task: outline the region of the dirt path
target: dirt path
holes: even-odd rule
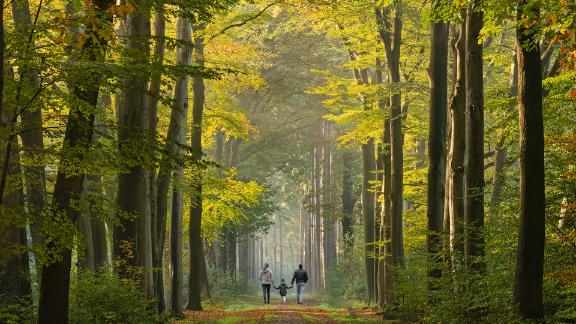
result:
[[[239,310],[211,310],[200,312],[186,311],[186,320],[178,321],[178,323],[339,323],[343,322],[374,323],[380,323],[379,317],[375,315],[373,311],[365,309],[331,309],[327,310],[319,308],[315,304],[310,304],[301,306],[297,305],[291,305],[274,304],[263,306],[257,306],[253,309]]]

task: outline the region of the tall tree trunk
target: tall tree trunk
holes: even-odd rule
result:
[[[315,267],[312,269],[315,273],[316,280],[314,284],[318,292],[323,290],[323,284],[321,250],[322,246],[321,241],[321,203],[322,205],[321,196],[321,164],[322,152],[321,148],[318,144],[315,149],[314,162],[314,199],[315,203],[314,214],[315,218],[314,221],[314,259]]]
[[[305,249],[306,229],[306,216],[305,201],[303,198],[300,202],[299,215],[299,261],[297,261],[301,264],[304,264]]]
[[[34,217],[31,226],[32,244],[43,244],[43,239],[40,218],[46,204],[46,180],[45,165],[37,163],[24,168],[24,175],[26,186],[26,196],[30,215]],[[36,155],[44,151],[44,147],[42,121],[42,113],[40,109],[27,109],[22,112],[21,119],[24,128],[20,134],[22,141],[22,150],[24,155],[31,161],[38,161],[43,159],[38,159]],[[28,0],[12,1],[12,13],[15,26],[21,37],[29,37],[33,27]],[[38,75],[38,71],[26,65],[26,62],[22,61],[19,68],[20,74],[20,81],[24,87],[30,88],[20,93],[26,93],[32,96],[40,87],[40,81]],[[40,260],[36,260],[36,266],[37,274],[39,277],[41,271]],[[35,47],[33,39],[31,39],[27,49],[31,50]],[[23,102],[28,102],[31,98],[23,98]],[[27,53],[23,53],[22,57],[26,57]]]
[[[505,180],[504,169],[507,157],[507,147],[508,149],[507,137],[502,130],[499,135],[500,137],[495,149],[494,160],[494,167],[492,181],[492,188],[490,194],[490,209],[492,218],[498,217],[500,208],[501,198]],[[509,95],[511,97],[517,96],[518,82],[518,68],[516,55],[514,55],[510,70]]]
[[[348,249],[353,246],[353,213],[355,202],[353,194],[353,181],[352,177],[353,161],[353,154],[349,149],[343,148],[342,151],[342,214],[343,212],[342,221],[343,239],[345,248]]]
[[[428,290],[438,290],[438,280],[442,275],[442,258],[439,254],[442,250],[443,217],[444,209],[444,198],[446,162],[446,148],[445,144],[446,138],[447,102],[448,82],[448,28],[447,23],[440,21],[434,21],[432,26],[430,64],[430,83],[431,89],[429,117],[430,115],[428,146],[428,176],[427,199],[427,230],[428,276]],[[432,11],[437,10],[439,5],[438,1],[432,1]]]
[[[542,295],[545,235],[545,192],[544,159],[544,134],[542,98],[542,81],[540,51],[539,47],[535,45],[539,36],[535,26],[530,25],[526,22],[537,21],[540,17],[539,3],[532,3],[525,0],[520,0],[517,15],[518,24],[517,31],[518,79],[518,100],[520,140],[520,226],[515,281],[514,300],[522,317],[535,319],[543,317]]]
[[[392,257],[394,265],[404,265],[403,224],[402,218],[403,210],[403,150],[402,111],[401,92],[397,88],[390,98],[391,107],[390,122],[391,164],[391,203],[390,207],[391,217],[391,235]],[[398,1],[392,6],[380,8],[376,8],[376,17],[378,25],[380,37],[384,44],[387,61],[389,83],[397,86],[400,82],[400,50],[402,31],[402,1]],[[392,9],[394,10],[393,22],[390,21]]]
[[[279,259],[279,269],[278,274],[282,279],[284,272],[284,265],[283,240],[284,236],[283,229],[282,217],[281,214],[277,214],[278,228],[279,233],[278,237]]]
[[[363,175],[362,194],[362,203],[364,219],[364,244],[364,260],[366,272],[366,281],[368,297],[368,303],[372,302],[375,298],[374,293],[374,281],[375,277],[374,270],[374,243],[375,239],[374,234],[375,224],[374,226],[375,200],[375,196],[371,189],[371,183],[376,180],[375,170],[376,172],[375,150],[374,139],[369,139],[367,143],[362,144]]]
[[[23,302],[30,303],[31,287],[29,276],[28,253],[26,247],[27,243],[26,228],[19,225],[22,221],[21,216],[24,209],[24,194],[17,137],[12,123],[14,111],[3,105],[0,117],[0,129],[3,135],[9,135],[0,142],[4,148],[7,141],[11,141],[10,161],[8,161],[8,168],[6,174],[7,187],[0,208],[0,231],[1,235],[0,240],[0,307],[11,305]],[[0,160],[4,161],[9,155],[3,153]]]
[[[175,88],[174,98],[175,100],[172,112],[170,126],[174,123],[173,129],[175,143],[173,144],[177,159],[174,164],[171,217],[171,247],[172,283],[172,290],[171,311],[175,314],[182,315],[182,274],[183,276],[182,265],[183,213],[183,195],[184,168],[183,164],[185,159],[184,151],[181,147],[186,143],[186,128],[188,112],[188,85],[189,77],[186,75],[177,78]],[[187,66],[191,64],[191,57],[192,53],[191,42],[191,26],[188,18],[179,17],[177,23],[177,39],[185,44],[178,48],[177,53],[176,64],[182,66]],[[158,217],[165,217],[163,214]]]
[[[225,272],[226,267],[225,262],[225,251],[224,246],[225,242],[224,233],[224,226],[222,226],[222,230],[217,234],[214,243],[214,256],[215,260],[214,269],[214,275],[216,280],[218,280],[220,274],[226,273]],[[217,175],[220,177],[222,176],[222,169],[226,167],[224,164],[223,153],[224,153],[225,135],[221,130],[216,133],[215,156],[215,161],[219,166],[216,170]]]
[[[103,267],[109,262],[108,253],[108,247],[106,225],[104,221],[100,219],[97,210],[99,210],[103,207],[100,201],[94,211],[93,207],[88,213],[91,222],[93,243],[94,263],[95,271],[104,270]],[[96,143],[99,139],[98,134],[104,134],[109,135],[108,129],[105,122],[98,116],[105,116],[107,111],[111,104],[111,97],[107,92],[99,96],[97,107],[99,111],[95,119],[95,130],[93,138],[93,143]],[[102,182],[102,177],[99,173],[92,175],[88,175],[85,188],[91,195],[104,195],[104,186]]]
[[[450,120],[450,144],[448,156],[448,202],[447,200],[450,226],[450,248],[452,252],[457,252],[463,255],[464,251],[464,164],[466,141],[466,76],[465,72],[466,30],[466,20],[457,25],[458,37],[455,46],[455,81],[454,90],[449,104]]]
[[[325,142],[323,146],[322,181],[322,188],[323,200],[322,204],[324,235],[324,263],[325,273],[333,267],[336,262],[336,248],[334,218],[332,214],[332,192],[331,188],[332,170],[332,160],[331,144],[330,144],[332,133],[329,121],[323,120],[323,138]]]
[[[167,205],[167,197],[163,202],[162,210],[159,208],[158,203],[159,196],[158,189],[158,176],[154,167],[149,172],[150,182],[149,180],[151,198],[150,203],[152,242],[153,274],[155,295],[158,313],[164,312],[166,306],[164,292],[163,269],[163,256],[166,232],[166,211],[159,216],[159,211],[164,210]],[[160,89],[162,78],[161,67],[164,61],[165,33],[165,16],[163,3],[155,5],[154,30],[155,45],[153,54],[152,61],[156,66],[156,70],[151,73],[151,78],[147,88],[149,94],[147,98],[148,114],[148,128],[151,138],[157,138],[158,108],[158,103],[160,95]]]
[[[236,260],[237,238],[237,234],[231,224],[228,224],[226,231],[226,264],[227,268],[226,269],[226,273],[232,278],[236,278]]]
[[[382,238],[383,224],[381,219],[383,204],[379,203],[380,200],[384,199],[383,194],[383,186],[384,185],[380,185],[379,190],[375,190],[375,212],[374,221],[375,225],[374,230],[374,238],[375,244],[373,248],[374,250],[374,297],[375,304],[380,305],[380,294],[379,289],[380,271],[380,267],[383,262],[380,246],[382,242]],[[376,180],[378,184],[383,184],[384,180],[384,168],[385,160],[383,144],[379,143],[376,148]],[[384,103],[381,99],[379,102],[379,109],[384,110]],[[381,84],[381,81],[377,82]]]
[[[60,162],[53,193],[53,198],[49,221],[53,223],[53,226],[75,224],[78,215],[77,209],[72,206],[71,201],[78,198],[81,193],[84,174],[67,175],[67,171],[63,166],[73,163],[66,158],[72,152],[86,152],[91,145],[94,126],[94,113],[98,98],[99,86],[99,78],[95,77],[96,83],[82,89],[78,87],[73,88],[73,92],[78,98],[94,108],[94,110],[87,113],[84,107],[73,105],[70,110],[60,156],[65,157]],[[71,259],[71,251],[70,247],[61,249],[53,242],[48,242],[47,247],[53,249],[57,247],[60,259],[44,266],[41,280],[38,319],[38,323],[68,323],[68,315]],[[83,45],[80,57],[87,58],[90,62],[97,63],[103,61],[106,42],[97,31],[103,29],[99,24],[103,19],[111,23],[112,17],[106,10],[115,3],[107,0],[92,1],[93,8],[97,18],[87,20],[85,26],[85,34],[91,35]],[[64,219],[60,215],[67,215]]]
[[[467,17],[466,66],[466,134],[465,162],[464,173],[466,190],[464,211],[465,221],[465,251],[466,261],[469,266],[477,271],[484,272],[485,266],[483,261],[484,251],[484,238],[482,233],[484,225],[484,155],[483,151],[484,145],[484,111],[483,88],[483,48],[479,41],[480,32],[483,25],[483,13],[480,9],[481,1],[475,0],[468,9]]]
[[[106,230],[106,226],[104,222],[96,215],[92,214],[91,217],[92,237],[93,241],[94,267],[96,271],[101,270],[105,266],[108,261],[108,248]],[[101,187],[101,180],[99,176],[89,176],[89,182],[88,186],[95,186],[96,194],[103,194]]]
[[[382,185],[383,198],[380,218],[381,220],[380,236],[383,243],[380,247],[380,255],[382,258],[379,268],[379,302],[381,307],[392,301],[393,295],[393,268],[391,238],[392,234],[391,230],[392,218],[390,207],[391,203],[391,165],[390,142],[390,121],[388,117],[384,121],[383,147],[384,151],[383,162],[383,169],[384,175]]]
[[[139,158],[133,155],[136,147],[146,145],[148,122],[146,99],[147,80],[148,76],[143,72],[128,77],[124,80],[123,105],[118,124],[118,137],[121,152],[128,162],[128,171],[118,175],[118,186],[117,201],[120,211],[136,215],[135,219],[120,218],[121,227],[114,229],[115,255],[126,262],[126,265],[141,267],[142,271],[140,279],[144,296],[149,298],[153,296],[154,292],[153,286],[150,205],[149,196],[149,170],[139,162],[134,162]],[[141,64],[143,57],[146,62],[149,55],[148,40],[150,33],[149,17],[150,11],[147,2],[141,1],[135,4],[136,8],[134,12],[126,16],[126,25],[127,33],[126,48],[129,52],[138,54],[127,55],[126,64]],[[121,276],[129,275],[129,270],[119,266],[118,271]],[[130,257],[126,248],[135,250],[134,258]]]
[[[305,219],[306,217],[305,228],[305,251],[304,268],[311,272],[312,260],[312,210],[313,206],[312,201],[312,190],[311,186],[308,186],[308,190],[306,198],[306,212]],[[312,181],[309,182],[312,183]]]
[[[201,169],[197,168],[198,175],[192,184],[191,207],[189,230],[190,262],[188,287],[189,296],[187,309],[192,310],[202,310],[201,301],[201,292],[202,270],[199,268],[206,263],[201,261],[204,258],[201,234],[202,202],[202,178]],[[205,99],[205,88],[203,76],[195,76],[193,79],[193,92],[194,96],[192,114],[191,140],[192,160],[197,163],[202,159],[202,118]],[[194,48],[195,50],[193,62],[196,66],[204,67],[204,45],[203,32],[206,24],[202,23],[194,26]]]
[[[92,226],[90,214],[80,212],[78,219],[77,227],[81,235],[81,239],[77,250],[78,254],[78,264],[80,268],[87,270],[93,271],[95,270],[94,259],[94,243]],[[87,179],[86,177],[83,185],[85,188]]]

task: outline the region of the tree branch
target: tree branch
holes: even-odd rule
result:
[[[271,3],[266,6],[261,10],[253,16],[250,17],[245,20],[238,23],[230,24],[232,25],[227,26],[215,34],[213,35],[205,42],[206,44],[210,42],[217,37],[223,34],[227,31],[233,28],[240,27],[248,23],[249,22],[254,20],[261,16],[267,10],[274,5],[278,4],[282,2],[283,1],[279,0]]]

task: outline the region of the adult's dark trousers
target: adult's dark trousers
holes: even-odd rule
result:
[[[264,299],[265,304],[269,304],[270,302],[270,294],[271,284],[262,284],[263,293]]]

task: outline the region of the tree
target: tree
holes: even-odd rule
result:
[[[519,235],[514,292],[514,300],[517,305],[520,315],[527,318],[541,318],[543,314],[543,307],[542,300],[545,234],[545,193],[544,170],[544,132],[542,98],[542,77],[540,51],[537,42],[539,36],[537,26],[530,22],[537,21],[540,17],[539,3],[519,0],[517,12],[517,29],[516,33],[518,64],[518,101],[520,140],[520,216]]]
[[[402,99],[401,90],[394,86],[394,91],[390,98],[390,104],[391,108],[390,119],[391,167],[391,203],[390,207],[391,219],[391,235],[392,259],[394,265],[404,265],[403,224],[402,218],[403,210],[403,143],[402,120]],[[402,1],[397,1],[392,6],[377,8],[376,13],[379,35],[384,45],[387,62],[388,74],[388,79],[391,84],[397,86],[400,82],[400,51],[402,32]]]
[[[467,11],[466,42],[466,140],[464,173],[466,189],[464,210],[465,224],[465,253],[467,264],[474,269],[483,272],[484,266],[482,258],[484,254],[484,238],[483,234],[484,220],[484,125],[483,58],[482,44],[480,42],[480,34],[483,24],[483,13],[480,7],[480,1],[473,1]]]
[[[205,266],[203,249],[201,236],[202,208],[202,177],[201,170],[196,170],[196,178],[192,184],[192,189],[189,232],[190,257],[189,278],[188,284],[189,290],[187,309],[194,310],[202,310],[201,301],[201,289],[202,275],[201,266]],[[197,163],[201,162],[202,154],[202,118],[205,101],[205,89],[204,80],[200,75],[193,78],[193,89],[194,97],[192,111],[191,142],[192,156],[192,160]],[[193,62],[200,67],[204,67],[204,38],[203,33],[205,29],[205,23],[201,23],[193,26],[194,34],[194,49],[195,47]]]
[[[72,201],[80,196],[85,175],[82,173],[76,174],[65,169],[72,161],[86,153],[91,145],[95,111],[98,97],[101,70],[95,69],[91,71],[96,77],[92,78],[85,87],[77,87],[73,89],[74,95],[81,100],[80,104],[72,105],[68,117],[61,153],[62,159],[57,173],[50,216],[50,221],[65,228],[70,228],[70,224],[75,224],[79,212],[73,206]],[[39,323],[68,323],[68,300],[70,283],[71,251],[70,247],[59,245],[63,242],[58,242],[57,233],[47,238],[47,247],[58,250],[58,259],[43,267],[40,291],[38,319]],[[105,30],[110,27],[112,17],[107,11],[113,3],[109,1],[94,1],[84,17],[86,26],[85,33],[89,36],[81,48],[77,60],[85,60],[89,62],[99,63],[103,61],[107,42],[97,30]]]
[[[174,166],[172,186],[171,232],[171,240],[172,286],[172,290],[171,309],[174,314],[182,314],[182,298],[181,294],[182,290],[182,244],[184,197],[183,187],[184,177],[184,160],[177,155],[183,156],[186,137],[186,128],[188,112],[188,83],[189,79],[188,75],[183,75],[176,80],[175,91],[174,95],[175,101],[170,123],[174,122],[174,126],[175,152],[178,158]],[[191,43],[191,25],[189,19],[179,16],[177,30],[177,38],[185,44],[178,49],[177,58],[177,64],[185,67],[190,65],[192,52]]]
[[[164,196],[158,189],[159,182],[158,175],[154,167],[150,172],[150,203],[152,242],[152,254],[154,271],[153,275],[154,283],[155,297],[157,301],[157,310],[162,313],[165,309],[163,273],[163,255],[166,232],[166,216],[166,212],[162,213],[167,205],[166,199],[161,201]],[[148,86],[147,108],[148,110],[148,130],[151,137],[156,137],[157,133],[158,115],[158,103],[160,98],[161,90],[162,73],[159,71],[151,72],[151,77]],[[164,4],[160,3],[155,5],[154,28],[155,45],[152,62],[158,65],[156,68],[160,71],[164,61],[165,38],[166,21]]]
[[[454,50],[455,59],[454,62],[454,72],[455,76],[453,93],[449,103],[450,121],[450,130],[449,149],[447,167],[447,201],[450,237],[450,248],[452,252],[457,252],[464,255],[464,199],[465,195],[464,186],[464,162],[466,142],[466,69],[465,61],[466,41],[466,13],[462,12],[462,21],[456,25],[457,38]]]
[[[126,262],[124,266],[139,267],[142,271],[140,278],[144,296],[149,297],[154,295],[152,267],[151,227],[149,193],[149,174],[143,164],[144,156],[137,148],[147,144],[148,114],[145,103],[148,75],[147,71],[133,70],[123,79],[122,104],[118,118],[118,137],[120,153],[126,158],[126,170],[118,175],[118,181],[117,202],[121,211],[126,214],[133,216],[128,218],[120,216],[120,226],[115,228],[114,235],[114,247],[115,257]],[[126,15],[126,48],[125,65],[134,66],[143,61],[147,63],[149,59],[148,39],[150,35],[150,12],[149,3],[145,0],[135,3],[134,11]],[[118,271],[121,276],[129,276],[130,269],[123,267],[119,267]]]
[[[447,101],[448,83],[447,73],[448,69],[448,26],[446,22],[438,21],[436,17],[432,25],[430,67],[430,84],[431,88],[430,107],[430,117],[428,147],[428,159],[427,218],[428,229],[427,238],[427,252],[429,256],[428,273],[430,290],[437,289],[437,284],[433,281],[443,275],[440,267],[442,259],[439,254],[442,249],[445,177],[446,167],[446,148],[445,144],[446,134]],[[432,3],[433,14],[439,5],[438,0]]]
[[[43,240],[41,233],[40,216],[46,205],[46,177],[45,166],[40,164],[25,167],[24,174],[26,185],[26,192],[29,208],[36,221],[32,224],[31,229],[33,239],[33,243],[41,244]],[[44,144],[42,124],[42,112],[40,108],[32,107],[25,109],[22,113],[22,122],[26,128],[21,132],[22,148],[23,154],[30,159],[33,159],[44,151]],[[28,0],[12,1],[12,14],[16,30],[23,37],[27,37],[28,43],[24,48],[28,51],[32,51],[35,44],[33,34],[36,27],[32,22]],[[20,75],[21,93],[26,94],[22,99],[22,104],[33,99],[34,95],[40,88],[40,83],[38,72],[33,66],[29,66],[27,61],[22,58],[28,57],[31,53],[20,53]],[[37,272],[40,273],[40,268],[38,265]]]

